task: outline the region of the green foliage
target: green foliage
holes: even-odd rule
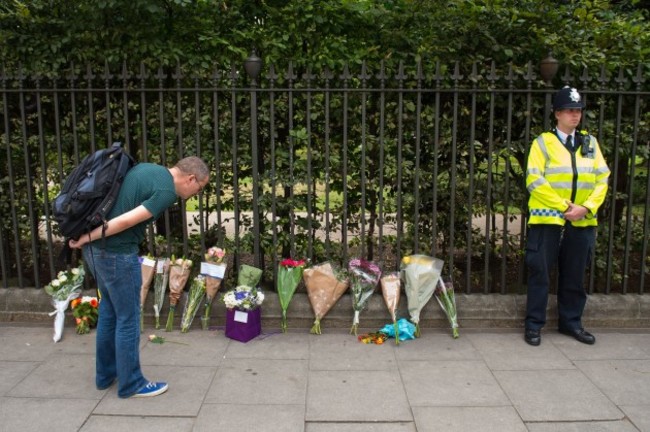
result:
[[[380,88],[381,83],[412,90],[423,84],[440,89],[541,88],[537,65],[550,49],[563,66],[552,85],[575,81],[575,71],[589,71],[588,86],[598,88],[620,73],[626,81],[618,90],[638,88],[643,84],[628,79],[647,74],[650,46],[647,8],[633,2],[528,0],[288,0],[98,0],[90,3],[73,0],[14,0],[0,4],[0,54],[4,65],[1,88],[120,88],[112,92],[25,92],[24,113],[15,92],[7,92],[0,113],[8,112],[8,127],[0,136],[12,173],[0,166],[0,193],[12,199],[0,201],[3,239],[28,239],[44,215],[63,177],[85,154],[114,140],[125,140],[137,159],[170,165],[186,154],[201,154],[215,171],[199,203],[200,218],[214,211],[237,212],[241,236],[227,246],[236,253],[251,253],[254,241],[252,209],[259,207],[262,254],[267,258],[283,256],[341,260],[351,253],[386,258],[417,250],[446,253],[472,248],[472,254],[483,253],[481,236],[471,229],[471,219],[509,209],[524,213],[523,172],[528,141],[543,128],[545,108],[540,98],[514,93],[511,101],[486,91],[471,93],[359,92],[362,87]],[[632,96],[613,94],[590,100],[586,117],[602,144],[608,161],[618,160],[620,176],[614,202],[615,220],[621,220],[628,192],[636,203],[643,201],[647,170],[632,173],[630,160],[648,161],[647,147],[633,144],[649,140],[650,111],[641,106],[639,124],[615,123],[619,105],[624,118],[633,118],[636,104]],[[259,92],[258,161],[253,160],[248,91],[236,91],[250,84],[240,66],[254,47],[264,62],[260,83],[294,90],[274,93],[273,110],[268,92]],[[226,241],[225,228],[210,224],[205,216],[202,235],[167,236],[168,251],[193,251]],[[515,240],[492,232],[488,253],[500,255],[503,241],[516,251]],[[390,232],[365,231],[371,220],[393,225]],[[324,86],[353,89],[348,93],[304,90]],[[253,162],[260,164],[259,183],[254,183]],[[21,242],[22,257],[29,256],[29,243]],[[192,92],[194,86],[210,87],[212,91]]]

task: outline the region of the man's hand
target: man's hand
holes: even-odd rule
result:
[[[82,235],[78,240],[74,240],[74,239],[69,240],[69,247],[75,249],[81,249],[87,242],[88,244],[88,236],[86,235]]]
[[[564,213],[565,219],[569,221],[576,221],[584,218],[589,210],[585,207],[572,203],[568,203],[569,207]]]

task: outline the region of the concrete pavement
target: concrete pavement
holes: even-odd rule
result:
[[[285,335],[266,325],[261,336],[245,344],[226,338],[221,327],[204,330],[194,327],[187,333],[144,330],[141,343],[141,360],[146,378],[169,381],[170,391],[157,397],[125,400],[117,398],[115,386],[100,392],[94,386],[94,333],[77,336],[69,319],[62,341],[53,344],[51,326],[43,324],[0,323],[0,431],[173,431],[348,432],[511,431],[556,432],[597,431],[650,431],[650,329],[593,329],[598,342],[590,347],[549,329],[544,331],[541,347],[526,346],[520,329],[461,329],[461,338],[453,340],[445,328],[425,328],[421,338],[400,344],[364,345],[342,328],[323,327],[323,335],[310,335],[307,328],[293,329]],[[166,338],[165,344],[152,344],[146,337],[151,332]]]

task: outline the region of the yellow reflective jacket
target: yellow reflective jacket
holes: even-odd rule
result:
[[[528,224],[550,224],[565,225],[564,213],[570,202],[586,207],[589,211],[583,219],[571,223],[576,227],[597,226],[596,213],[606,197],[610,172],[595,137],[576,131],[576,135],[582,134],[583,143],[589,151],[587,155],[583,155],[582,149],[578,148],[575,152],[569,151],[561,142],[554,132],[544,132],[533,141],[528,158],[526,177],[526,186],[530,194],[528,206],[529,212]],[[584,144],[588,138],[589,145]]]

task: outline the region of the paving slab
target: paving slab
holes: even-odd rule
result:
[[[9,432],[41,432],[45,431],[68,432],[75,432],[79,430],[97,404],[97,400],[81,399],[64,399],[31,397],[27,398],[1,397],[0,402],[0,429]]]
[[[576,362],[576,366],[605,394],[617,405],[650,405],[650,360],[600,360],[596,361],[582,361]]]
[[[51,398],[56,399],[70,398],[79,399],[90,399],[99,400],[104,396],[105,391],[96,390],[94,377],[95,371],[95,360],[93,356],[87,355],[65,355],[58,353],[52,355],[38,366],[25,378],[8,392],[8,396],[17,397]]]
[[[481,354],[472,343],[470,337],[463,334],[457,339],[453,339],[448,332],[435,329],[424,329],[420,337],[414,340],[409,340],[401,341],[399,346],[395,347],[395,354],[398,361],[431,360],[435,361],[440,360],[482,360]],[[394,341],[392,338],[389,343],[394,346]]]
[[[572,360],[595,360],[612,359],[631,360],[650,359],[650,334],[634,334],[615,332],[603,332],[593,331],[597,342],[593,345],[587,345],[579,342],[572,338],[560,334],[556,334],[550,339],[553,345],[563,352],[566,357]]]
[[[623,420],[619,421],[580,422],[565,422],[543,423],[528,423],[527,426],[529,432],[638,432],[638,429],[627,420]]]
[[[451,432],[467,432],[471,431],[492,432],[527,432],[526,426],[512,406],[502,406],[500,407],[417,407],[413,409],[418,432],[436,432],[440,431]]]
[[[554,369],[573,369],[574,367],[571,361],[543,335],[543,341],[540,346],[534,347],[525,343],[522,331],[515,334],[500,334],[496,333],[486,334],[471,334],[467,336],[482,356],[490,370],[531,370]]]
[[[212,381],[216,372],[216,368],[185,366],[149,366],[144,369],[145,375],[151,381],[166,381],[169,385],[168,391],[156,397],[144,398],[134,398],[122,399],[117,397],[117,390],[115,385],[106,390],[106,394],[92,414],[113,415],[187,417],[197,416]]]
[[[19,383],[27,377],[34,369],[41,364],[38,362],[30,362],[8,361],[0,361],[0,396],[4,396],[10,391]]]
[[[310,422],[306,424],[305,432],[417,432],[414,422],[399,422],[379,423],[375,422],[355,423],[323,422]]]
[[[273,332],[265,331],[259,336],[246,343],[242,343],[234,340],[229,343],[225,354],[226,358],[236,358],[281,359],[290,359],[305,360],[309,359],[309,341],[302,332],[290,331],[286,333],[282,333],[278,331]],[[228,339],[222,334],[222,338]]]
[[[356,370],[364,371],[371,370],[396,370],[397,363],[393,346],[387,342],[381,345],[360,343],[356,336],[337,332],[323,335],[310,335],[309,339],[310,347],[310,370],[329,370],[333,371]]]
[[[304,432],[304,405],[274,405],[222,404],[204,404],[196,420],[193,432],[221,432],[244,431],[267,432]]]
[[[429,361],[402,361],[400,365],[400,371],[409,402],[411,406],[499,406],[510,405],[509,401],[490,371],[482,361],[438,361],[433,363]]]
[[[307,386],[308,372],[307,360],[243,359],[235,359],[225,358],[221,364],[205,398],[205,403],[212,404],[249,404],[253,405],[264,404],[297,405],[304,404]]]
[[[342,371],[310,371],[307,399],[306,421],[311,422],[333,421],[340,422],[409,422],[413,420],[408,401],[401,382],[398,370]]]
[[[9,361],[44,361],[54,353],[61,352],[62,343],[55,344],[52,339],[53,330],[42,327],[7,327],[3,326],[0,330],[0,360]]]
[[[198,329],[187,333],[180,333],[179,331],[150,333],[165,339],[164,344],[154,343],[149,340],[149,334],[144,333],[141,337],[142,345],[140,359],[144,370],[147,365],[168,366],[198,366],[215,367],[219,365],[223,358],[230,340],[224,336],[223,332],[211,331],[203,331]]]
[[[111,415],[109,416],[101,415],[92,415],[78,432],[112,432],[121,431],[144,432],[193,432],[194,418],[162,417],[122,416]]]
[[[619,420],[623,419],[623,414],[580,370],[542,370],[540,371],[495,371],[494,375],[508,396],[524,421],[580,421],[603,420]]]
[[[625,405],[620,407],[625,414],[628,418],[640,431],[645,432],[650,432],[650,405]]]

